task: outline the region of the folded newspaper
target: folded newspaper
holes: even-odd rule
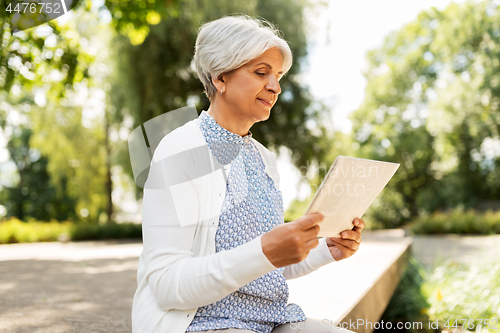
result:
[[[320,223],[319,237],[330,237],[339,236],[340,232],[346,230],[350,230],[354,227],[352,223],[355,218],[361,218],[371,204],[396,172],[400,164],[342,156],[338,156],[335,160],[316,193],[305,213],[308,214],[318,212],[322,213],[325,217],[324,221]]]

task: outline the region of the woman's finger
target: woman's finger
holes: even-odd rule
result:
[[[340,244],[345,247],[351,250],[356,251],[359,249],[359,244],[355,241],[347,239],[343,239],[334,237],[335,238],[331,238],[334,244]]]
[[[341,234],[342,239],[355,241],[356,242],[359,244],[361,241],[361,236],[360,232],[352,230],[346,230],[342,232],[341,232],[340,236]]]
[[[354,231],[361,232],[365,227],[365,222],[361,219],[357,218],[353,220],[353,224],[354,226],[352,230]]]
[[[357,250],[352,250],[352,249],[346,246],[341,243],[334,240],[332,240],[332,241],[337,248],[341,251],[344,256],[344,259],[349,257],[353,255],[356,251]]]

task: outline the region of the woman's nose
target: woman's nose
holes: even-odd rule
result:
[[[266,87],[267,90],[271,91],[276,94],[280,94],[281,92],[281,88],[279,82],[276,78],[272,77],[271,77]]]

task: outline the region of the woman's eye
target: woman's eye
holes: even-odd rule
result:
[[[265,74],[266,73],[261,73],[257,72],[255,73],[261,76],[264,76]]]

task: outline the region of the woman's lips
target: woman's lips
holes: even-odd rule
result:
[[[272,106],[272,105],[271,101],[266,100],[258,98],[258,100],[264,104],[264,105],[268,106]]]

